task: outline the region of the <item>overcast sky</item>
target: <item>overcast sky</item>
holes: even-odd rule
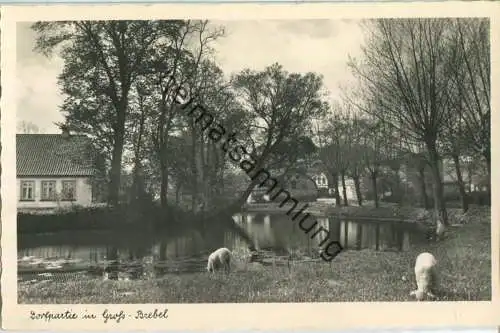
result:
[[[284,20],[278,21],[261,20],[257,21],[215,21],[212,23],[226,26],[227,37],[221,38],[215,45],[217,61],[227,75],[245,68],[249,68],[259,70],[275,62],[281,63],[286,70],[293,72],[305,72],[312,71],[323,75],[325,86],[329,91],[332,99],[339,96],[339,85],[352,79],[347,67],[348,55],[355,56],[359,55],[360,47],[363,42],[363,35],[357,21],[337,20]],[[59,109],[64,97],[58,92],[57,77],[62,70],[63,60],[56,55],[48,58],[33,51],[35,35],[30,28],[30,23],[18,23],[17,28],[17,120],[35,123],[45,133],[58,133],[58,128],[52,123],[64,120]]]

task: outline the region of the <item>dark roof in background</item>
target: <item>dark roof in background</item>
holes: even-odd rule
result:
[[[89,138],[83,135],[72,135],[67,139],[60,134],[16,134],[16,150],[17,176],[90,176],[94,174],[93,163],[91,157],[91,143]]]

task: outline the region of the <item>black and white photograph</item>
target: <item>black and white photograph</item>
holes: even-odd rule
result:
[[[499,226],[492,223],[491,71],[492,15],[483,9],[483,16],[453,16],[377,17],[375,11],[365,17],[317,17],[222,19],[221,9],[210,9],[219,15],[188,18],[79,18],[74,14],[61,18],[21,20],[10,19],[15,31],[15,62],[12,66],[10,110],[2,109],[2,120],[8,114],[15,161],[15,188],[9,188],[9,203],[15,205],[16,217],[11,219],[17,262],[15,303],[25,306],[60,304],[118,304],[307,303],[400,302],[422,306],[438,303],[490,302],[496,298],[492,270],[499,255],[492,255],[492,235]],[[156,307],[154,318],[167,318],[167,308]],[[491,303],[484,303],[483,319],[491,316]],[[6,157],[2,155],[2,169],[6,169]]]

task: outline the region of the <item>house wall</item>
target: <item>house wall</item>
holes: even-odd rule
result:
[[[347,201],[357,200],[357,196],[356,196],[354,180],[352,178],[347,177],[345,178],[346,190]],[[342,182],[341,179],[338,183],[338,187],[341,198],[343,198],[343,193],[344,195]]]
[[[22,178],[17,178],[17,205],[18,209],[49,209],[74,205],[88,206],[92,204],[92,187],[88,177],[76,177],[72,178],[60,177],[55,178],[43,177],[31,178],[33,177],[24,177]],[[47,180],[56,180],[56,193],[60,193],[62,189],[62,181],[76,180],[76,186],[75,201],[41,201],[41,182]],[[31,181],[35,181],[34,201],[20,201],[21,195],[21,180]]]
[[[312,197],[316,197],[318,194],[318,190],[314,181],[311,179],[302,175],[296,175],[290,178],[285,184],[284,189],[290,192],[291,195],[296,198]],[[294,188],[293,183],[295,186]]]

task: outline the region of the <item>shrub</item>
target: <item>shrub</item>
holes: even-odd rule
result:
[[[448,191],[444,193],[444,197],[443,195],[445,201],[457,201],[461,200],[461,198],[460,194],[458,190],[453,190],[455,191]]]
[[[329,193],[327,188],[319,188],[318,191],[318,197],[331,197],[331,195]]]
[[[487,191],[476,191],[478,192],[473,192],[469,193],[469,203],[473,204],[482,205],[491,205],[491,198]]]
[[[123,205],[115,207],[85,207],[75,206],[68,208],[58,210],[50,214],[42,214],[35,212],[18,212],[17,217],[17,227],[19,233],[30,233],[53,232],[64,230],[78,230],[101,229],[125,228],[130,227],[143,228],[177,221],[183,213],[173,208],[163,209],[156,205],[152,204],[148,206]]]
[[[392,194],[390,196],[386,196],[382,198],[381,199],[382,202],[394,203],[398,203],[402,202],[402,197],[400,195],[396,195]]]

